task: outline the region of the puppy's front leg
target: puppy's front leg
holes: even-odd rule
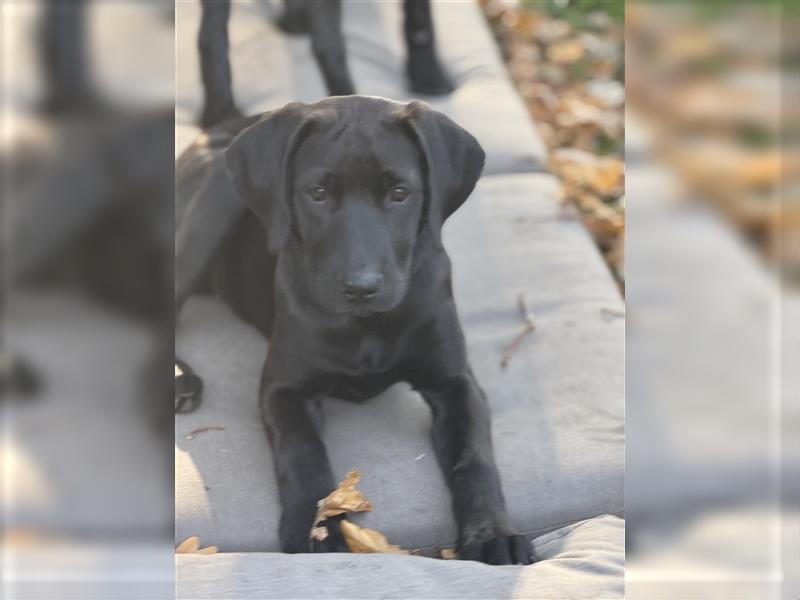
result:
[[[514,535],[509,524],[497,468],[494,461],[489,410],[485,396],[472,374],[468,373],[419,390],[433,411],[433,442],[439,463],[446,477],[451,493],[454,512],[458,527],[458,552],[461,559],[482,561],[491,564],[529,564],[533,561],[530,546],[523,536]]]
[[[317,502],[329,494],[335,487],[332,472],[324,445],[309,413],[310,398],[305,392],[264,379],[262,386],[260,401],[262,416],[272,448],[279,489],[281,512],[279,532],[282,551],[290,553],[348,551],[339,527],[339,520],[335,518],[326,520],[323,524],[328,528],[329,535],[324,541],[310,540],[310,532],[316,513]]]

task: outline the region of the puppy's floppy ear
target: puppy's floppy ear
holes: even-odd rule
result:
[[[429,200],[430,204],[429,217],[435,226],[441,226],[448,217],[460,207],[471,193],[484,167],[485,153],[476,138],[445,115],[432,109],[422,102],[414,101],[405,106],[403,116],[414,132],[425,157],[427,170]]]
[[[225,151],[225,160],[229,178],[247,204],[263,222],[267,228],[270,252],[277,253],[286,244],[291,230],[290,187],[290,162],[302,131],[310,121],[311,108],[301,103],[291,103],[281,109],[265,113],[259,119],[239,133],[231,142]]]

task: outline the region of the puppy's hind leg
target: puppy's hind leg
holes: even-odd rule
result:
[[[246,209],[233,188],[222,166],[222,157],[219,151],[198,142],[181,157],[177,173],[175,193],[176,218],[175,239],[174,288],[175,298],[174,309],[175,315],[179,314],[185,303],[201,284],[205,275],[214,263],[225,240],[235,228],[236,224]],[[202,381],[186,363],[176,360],[175,387],[175,413],[190,412],[198,407],[202,398]]]

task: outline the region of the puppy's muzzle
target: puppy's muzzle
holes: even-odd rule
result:
[[[352,304],[362,304],[372,301],[380,292],[383,281],[383,275],[379,273],[370,271],[364,271],[348,276],[345,280],[342,292],[348,302]]]

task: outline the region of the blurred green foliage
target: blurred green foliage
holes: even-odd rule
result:
[[[551,16],[566,20],[577,29],[593,29],[591,14],[596,13],[603,13],[616,22],[620,24],[624,23],[625,5],[623,0],[521,0],[521,6],[527,9],[547,12]]]

